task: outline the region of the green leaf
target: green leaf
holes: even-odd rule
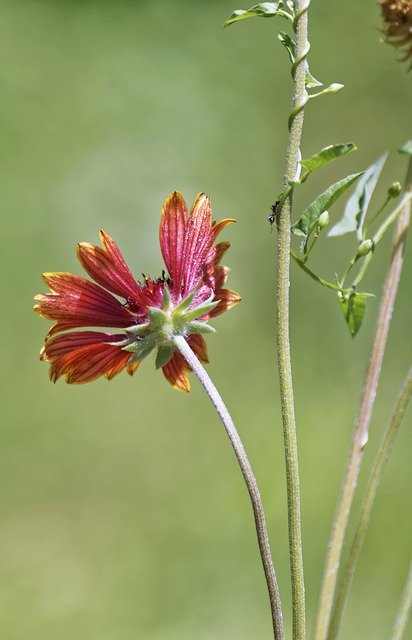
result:
[[[347,143],[344,143],[328,146],[324,148],[318,153],[307,159],[300,160],[300,163],[309,173],[330,163],[337,158],[356,150],[358,149],[355,144],[351,142]]]
[[[295,56],[296,44],[295,42],[287,33],[280,31],[277,36],[282,45],[286,48],[291,63],[293,64],[295,62],[296,54]]]
[[[361,326],[366,313],[366,299],[373,296],[373,294],[365,293],[358,293],[354,292],[348,296],[345,296],[339,293],[338,295],[340,306],[349,330],[352,336],[355,337]]]
[[[408,155],[412,155],[412,140],[409,140],[401,146],[398,150],[399,153],[407,154]]]
[[[321,214],[329,209],[336,200],[363,174],[361,173],[351,174],[332,185],[315,199],[304,212],[299,220],[291,227],[291,231],[296,235],[308,237],[315,226]]]
[[[155,364],[156,370],[164,366],[169,362],[173,355],[174,351],[174,347],[169,345],[164,346],[159,346],[156,357]]]
[[[278,9],[283,6],[283,0],[278,0],[278,2],[266,2],[258,4],[253,6],[247,10],[235,10],[231,15],[229,19],[225,22],[224,27],[225,28],[241,20],[253,17],[259,17],[268,18],[276,16],[278,13]]]
[[[323,86],[323,83],[319,81],[311,74],[309,70],[307,70],[305,80],[305,84],[306,88],[311,89]]]
[[[357,231],[358,240],[362,240],[362,228],[369,204],[381,172],[388,154],[384,153],[380,158],[365,171],[354,192],[347,202],[342,218],[329,232],[329,237],[342,235],[352,232]]]

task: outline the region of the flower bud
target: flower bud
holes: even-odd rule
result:
[[[329,215],[328,211],[324,211],[319,217],[318,222],[318,226],[322,229],[327,227],[329,223]]]
[[[365,256],[373,250],[375,245],[372,239],[366,239],[359,245],[357,253],[357,257],[361,257]]]
[[[399,182],[395,182],[389,187],[388,192],[388,196],[392,198],[395,198],[399,196],[402,190],[402,186]]]

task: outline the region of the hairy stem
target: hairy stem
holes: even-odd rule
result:
[[[258,485],[240,437],[232,419],[216,387],[183,336],[174,336],[175,345],[198,378],[215,408],[228,436],[243,475],[251,501],[253,510],[260,553],[267,584],[272,614],[273,627],[275,640],[284,640],[284,634],[281,604],[278,585],[272,558],[267,529],[264,509]]]
[[[412,606],[412,562],[409,568],[409,573],[405,585],[400,607],[397,616],[391,636],[391,640],[402,640],[406,631]]]
[[[306,58],[309,48],[307,32],[307,11],[310,0],[296,0],[295,5],[296,11],[293,26],[296,36],[296,60],[292,66],[293,82],[293,108],[289,118],[289,134],[283,183],[283,189],[289,191],[278,216],[278,248],[276,288],[277,310],[276,337],[285,451],[288,509],[289,546],[292,588],[293,626],[293,640],[305,640],[305,595],[301,533],[301,518],[298,456],[289,332],[290,240],[290,230],[293,189],[289,188],[290,181],[294,178],[298,164],[304,114],[304,106],[308,99],[305,84],[307,68]]]
[[[347,561],[343,571],[341,584],[337,596],[329,629],[328,640],[335,640],[338,636],[350,588],[369,522],[377,491],[382,478],[387,460],[391,452],[412,392],[412,369],[411,367],[404,383],[396,406],[372,467],[367,489],[361,507],[357,525]]]
[[[354,428],[349,456],[328,547],[314,633],[314,640],[323,640],[327,637],[344,539],[364,452],[368,439],[368,432],[387,340],[388,333],[403,264],[403,256],[411,210],[411,199],[407,197],[412,191],[412,157],[409,162],[405,185],[406,203],[398,218],[393,244],[391,260],[384,287],[371,354],[364,383],[359,411]]]

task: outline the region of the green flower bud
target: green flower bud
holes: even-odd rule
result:
[[[359,245],[357,253],[357,257],[361,257],[365,256],[369,253],[374,249],[375,243],[370,239],[366,239]]]
[[[399,196],[402,190],[402,185],[398,182],[394,182],[390,187],[388,190],[388,196],[392,198],[395,198]]]
[[[318,226],[322,229],[328,226],[329,222],[329,215],[328,211],[324,211],[319,217],[318,222]]]

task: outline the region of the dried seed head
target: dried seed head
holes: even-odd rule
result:
[[[380,0],[382,17],[384,22],[384,33],[386,37],[386,41],[390,44],[403,51],[402,61],[412,58],[412,0]]]

